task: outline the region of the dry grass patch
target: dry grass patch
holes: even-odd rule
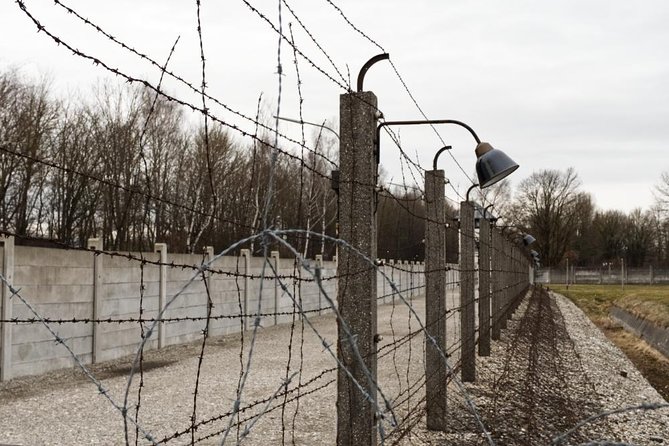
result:
[[[663,285],[627,285],[623,288],[619,285],[571,285],[568,289],[563,285],[551,285],[551,289],[568,297],[584,310],[593,321],[608,319],[609,308],[614,304],[641,318],[648,320],[661,327],[669,327],[669,286]]]

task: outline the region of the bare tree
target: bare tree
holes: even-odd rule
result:
[[[652,219],[652,213],[648,212],[644,212],[639,207],[630,212],[628,216],[625,234],[626,256],[627,264],[634,267],[639,267],[644,265],[647,257],[651,251],[651,247],[655,236],[654,225]]]
[[[54,133],[60,118],[61,105],[50,97],[48,83],[44,80],[34,83],[21,79],[16,71],[0,74],[0,142],[10,151],[4,151],[0,156],[0,226],[14,230],[17,234],[41,235],[44,229],[43,224],[46,217],[46,201],[43,195],[47,179],[47,170],[40,161],[47,158]]]
[[[88,238],[95,235],[95,217],[100,191],[100,184],[90,179],[100,174],[96,152],[89,149],[94,146],[91,136],[91,113],[82,107],[72,108],[64,112],[53,142],[53,151],[50,158],[53,163],[61,167],[60,169],[50,169],[48,180],[49,236],[68,244],[84,245]]]
[[[656,203],[660,208],[662,212],[667,213],[669,212],[669,171],[661,172],[660,182],[654,187],[654,192]]]
[[[581,183],[576,172],[572,167],[565,171],[551,170],[544,170],[534,173],[519,184],[516,201],[513,207],[514,217],[520,225],[534,235],[544,263],[548,266],[557,265],[563,260],[577,231],[581,209],[590,201],[589,196],[579,190]]]
[[[504,179],[485,189],[479,189],[479,192],[482,198],[482,205],[485,207],[492,205],[492,213],[496,216],[504,217],[507,221],[511,219],[512,209],[512,193],[510,181],[508,179]]]

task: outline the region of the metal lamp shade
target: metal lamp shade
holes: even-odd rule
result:
[[[523,237],[523,242],[525,246],[528,246],[534,243],[536,240],[533,236],[529,234],[525,234]]]
[[[520,166],[501,150],[495,149],[489,144],[484,142],[479,144],[476,149],[476,153],[478,158],[476,162],[476,170],[481,188],[485,188],[492,185],[501,180],[516,170]]]
[[[540,259],[539,253],[537,251],[533,250],[531,250],[530,253],[535,261],[539,261]]]

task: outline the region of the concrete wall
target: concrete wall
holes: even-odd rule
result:
[[[43,317],[52,319],[91,318],[93,313],[93,255],[85,252],[15,246],[14,288],[20,289],[20,294]],[[28,323],[12,325],[11,368],[10,376],[20,376],[73,365],[73,360],[63,347],[56,345],[53,335],[40,323]],[[75,324],[67,323],[52,326],[60,337],[64,338],[72,350],[85,362],[91,362],[92,346],[92,324]],[[12,317],[22,319],[36,317],[18,298],[12,297]]]
[[[201,338],[207,312],[207,284],[213,307],[209,335],[216,336],[239,332],[246,321],[246,329],[252,329],[257,310],[264,315],[260,322],[263,326],[289,322],[294,318],[294,298],[311,317],[330,311],[326,296],[337,302],[336,262],[309,260],[311,267],[321,266],[322,292],[315,281],[302,281],[294,278],[312,279],[312,275],[289,259],[269,258],[278,273],[278,280],[264,259],[246,255],[221,257],[211,264],[211,269],[220,273],[206,273],[205,277],[192,268],[164,267],[121,256],[98,255],[96,260],[100,266],[97,283],[94,267],[96,256],[93,252],[17,246],[13,250],[14,265],[12,285],[40,316],[52,320],[78,319],[76,323],[49,323],[50,327],[68,344],[83,363],[105,361],[135,353],[141,338],[140,322],[104,322],[96,324],[80,321],[93,319],[96,306],[98,319],[136,319],[141,318],[154,319],[158,316],[161,299],[161,269],[165,274],[164,311],[162,329],[163,346],[190,342]],[[7,357],[2,375],[6,379],[74,366],[74,360],[64,347],[56,343],[53,336],[41,322],[4,322],[2,333],[7,333],[0,342],[0,356]],[[422,296],[424,284],[423,265],[415,262],[391,262],[380,268],[398,287],[406,299]],[[36,317],[17,296],[8,299],[10,319],[30,319]],[[208,259],[207,255],[168,254],[164,263],[179,265],[199,265]],[[378,290],[379,304],[389,303],[398,298],[379,271]],[[137,258],[143,257],[149,262],[160,262],[161,253],[128,253]],[[159,348],[159,333],[157,328],[147,342],[147,349]],[[0,272],[3,268],[4,246],[0,245]],[[168,320],[183,317],[199,319],[182,321]],[[152,322],[144,322],[145,331]],[[4,353],[2,345],[11,345]],[[264,270],[265,279],[259,279]],[[248,317],[239,318],[240,312]]]
[[[613,306],[610,310],[610,316],[627,330],[633,333],[650,344],[659,351],[669,358],[669,327],[661,327],[643,318],[638,317],[619,307]]]

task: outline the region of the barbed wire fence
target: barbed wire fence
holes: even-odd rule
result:
[[[83,244],[44,236],[7,225],[3,228],[1,373],[3,380],[73,366],[99,397],[83,392],[68,411],[84,410],[100,435],[113,444],[417,444],[437,434],[454,444],[529,444],[592,440],[580,428],[621,411],[666,409],[666,404],[655,403],[612,411],[577,403],[594,398],[590,382],[576,383],[584,394],[572,400],[559,389],[567,376],[577,376],[578,366],[559,362],[572,347],[552,301],[543,289],[531,286],[530,258],[521,245],[483,218],[476,232],[472,203],[462,201],[459,223],[447,219],[445,207],[430,209],[435,197],[427,185],[431,174],[403,148],[398,136],[386,128],[398,149],[403,178],[399,189],[378,188],[378,141],[373,141],[379,113],[373,93],[351,92],[351,83],[287,1],[279,0],[277,23],[246,0],[242,3],[277,36],[277,100],[274,126],[260,119],[260,99],[255,117],[247,116],[207,93],[207,63],[199,0],[195,2],[201,74],[199,87],[167,68],[179,38],[162,65],[59,0],[53,4],[111,43],[160,70],[158,83],[133,75],[56,34],[33,13],[27,1],[15,3],[38,30],[59,47],[152,94],[139,139],[140,155],[127,182],[22,148],[21,142],[0,142],[1,157],[40,167],[45,177],[63,175],[143,200],[147,208],[164,207],[171,216],[187,213],[200,220],[189,247],[198,246],[211,226],[236,230],[233,242],[186,253],[170,253],[166,244],[154,236],[154,252],[104,248],[104,238],[92,238]],[[163,194],[150,178],[151,165],[144,137],[164,102],[199,113],[204,121],[202,184],[192,200]],[[313,68],[343,93],[339,156],[328,155],[321,145],[321,132],[312,147],[305,137],[301,70]],[[253,144],[250,185],[246,197],[253,212],[245,219],[223,210],[216,178],[224,160],[217,159],[215,125]],[[287,87],[282,51],[287,45],[292,51],[301,126],[300,141],[278,132],[283,90]],[[285,164],[299,171],[297,190],[297,222],[307,221],[304,227],[287,228],[271,214],[283,191],[278,179]],[[377,216],[398,234],[419,223],[424,236],[406,241],[396,238],[395,254],[422,245],[425,260],[384,258],[377,246]],[[322,67],[298,45],[291,25],[285,33],[283,7],[329,62]],[[538,410],[542,399],[560,400],[562,424],[542,427],[540,421],[554,417]],[[200,97],[198,104],[166,92],[161,83],[167,76]],[[383,53],[385,49],[361,30],[333,1],[327,1],[348,26]],[[519,386],[508,375],[529,356],[533,368]],[[255,127],[253,134],[216,114],[214,106]],[[527,431],[511,434],[503,417],[514,413]],[[326,232],[327,208],[336,208],[338,232]],[[393,62],[393,70],[422,116],[428,119]],[[437,196],[444,202],[446,183],[462,199],[454,185],[440,177]],[[111,360],[124,376],[107,376],[101,367]],[[321,243],[320,254],[309,260],[309,244]],[[338,194],[318,189],[333,180]],[[458,239],[450,244],[446,231],[457,229]],[[519,393],[531,401],[515,407]],[[464,175],[469,176],[453,154],[448,152]],[[439,282],[436,295],[430,289],[433,279]],[[501,331],[506,329],[514,335],[505,341]],[[326,169],[339,172],[337,182]],[[495,352],[492,341],[505,348]]]

